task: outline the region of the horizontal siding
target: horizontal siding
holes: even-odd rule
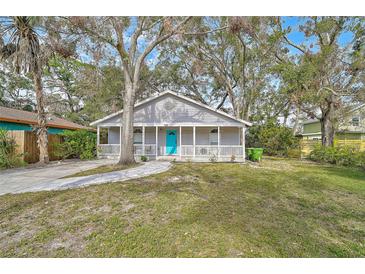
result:
[[[304,134],[311,133],[316,133],[321,131],[321,127],[320,122],[313,122],[315,123],[305,124],[303,126],[303,132]]]

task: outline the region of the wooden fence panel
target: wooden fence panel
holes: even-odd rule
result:
[[[365,150],[365,140],[349,140],[343,139],[345,140],[340,139],[342,140],[335,140],[334,144],[336,145],[334,146],[351,146],[356,148],[360,150]]]
[[[365,140],[351,140],[339,139],[335,139],[334,142],[334,146],[352,146],[361,151],[365,151]],[[302,157],[308,157],[310,153],[317,144],[321,144],[321,140],[302,140],[300,141],[301,153]]]
[[[24,131],[20,130],[15,130],[11,131],[8,131],[8,136],[14,139],[17,145],[16,148],[16,153],[19,154],[23,154],[24,152]]]
[[[321,141],[319,140],[302,140],[300,141],[301,153],[301,157],[308,157],[310,153],[314,148],[316,145],[321,143]]]
[[[59,135],[53,134],[49,134],[48,137],[48,149],[49,157],[51,161],[63,159],[60,157],[55,155],[57,145],[63,142],[63,138]]]
[[[37,137],[35,132],[29,131],[13,130],[15,131],[8,131],[9,136],[11,136],[16,142],[17,145],[16,152],[23,155],[23,160],[29,163],[35,163],[39,161],[39,151],[37,143]],[[56,144],[60,144],[63,140],[61,136],[54,134],[48,134],[48,151],[50,160],[52,161],[61,159],[61,157],[55,156]]]
[[[29,131],[25,131],[25,135],[24,152],[24,160],[29,163],[34,163],[39,161],[39,150],[37,144],[37,137],[35,132]]]

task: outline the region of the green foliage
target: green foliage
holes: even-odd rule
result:
[[[34,100],[33,91],[33,87],[32,83],[30,79],[24,75],[20,75],[12,72],[13,68],[8,64],[3,63],[0,69],[0,105],[7,107],[15,107],[13,108],[28,110],[33,111]]]
[[[7,131],[5,130],[0,129],[0,169],[3,168],[11,168],[15,167],[22,166],[26,163],[21,159],[20,155],[16,153],[16,146],[17,146],[15,141],[14,138],[10,137],[9,136]]]
[[[96,157],[96,134],[92,132],[85,130],[79,130],[75,131],[67,130],[62,133],[64,140],[61,144],[57,145],[56,150],[56,155],[65,158],[78,158],[84,160],[88,159],[92,159]]]
[[[146,162],[147,162],[148,158],[144,155],[143,155],[140,157],[141,161]]]
[[[293,134],[291,129],[287,127],[271,122],[269,122],[263,125],[255,125],[250,128],[247,138],[248,143],[247,147],[257,147],[264,148],[264,152],[269,155],[284,156],[288,156],[292,153],[291,150],[299,148],[299,141]]]
[[[356,148],[352,146],[325,147],[319,144],[314,147],[309,156],[311,160],[319,162],[331,163],[332,164],[347,166],[361,166],[365,168],[365,151],[360,151]]]

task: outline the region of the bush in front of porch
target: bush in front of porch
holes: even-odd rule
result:
[[[251,147],[264,148],[264,153],[269,155],[276,156],[283,156],[288,157],[296,153],[292,153],[298,150],[298,155],[300,155],[299,145],[299,141],[294,135],[289,127],[283,126],[273,122],[269,122],[262,125],[255,125],[250,128],[247,137],[247,147]]]

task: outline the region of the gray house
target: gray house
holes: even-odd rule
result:
[[[165,92],[136,104],[134,116],[134,153],[137,160],[143,155],[151,159],[166,159],[206,161],[245,161],[245,130],[251,123],[233,117],[224,112],[215,109],[186,97],[170,91]],[[98,139],[98,157],[117,158],[120,153],[121,133],[123,129],[122,120],[122,110],[94,122],[90,124],[97,127]],[[100,144],[100,128],[108,128],[108,143]]]

